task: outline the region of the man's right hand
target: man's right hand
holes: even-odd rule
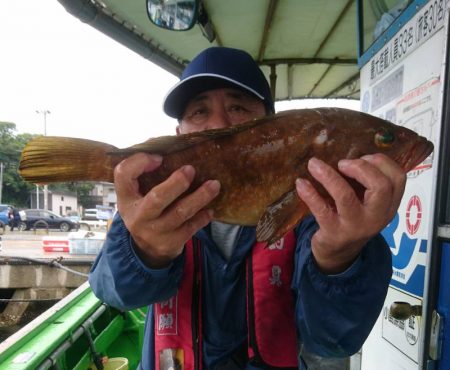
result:
[[[205,207],[220,193],[220,183],[216,180],[209,180],[193,192],[183,197],[179,198],[189,187],[195,177],[195,169],[188,164],[173,172],[168,179],[151,189],[145,196],[139,192],[138,177],[143,173],[153,171],[159,167],[162,162],[162,156],[139,153],[124,160],[116,166],[114,173],[114,180],[117,196],[117,204],[119,212],[136,245],[138,254],[150,268],[161,268],[166,266],[175,258],[182,253],[186,241],[190,239],[195,232],[208,224],[213,219],[213,211]]]

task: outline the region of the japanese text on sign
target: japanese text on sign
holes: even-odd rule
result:
[[[435,0],[429,2],[418,14],[399,31],[383,49],[379,51],[371,61],[370,72],[370,77],[371,81],[375,80],[391,67],[402,59],[406,55],[431,36],[439,29],[443,26],[445,11],[448,0]]]

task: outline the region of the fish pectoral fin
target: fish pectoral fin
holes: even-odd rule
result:
[[[309,213],[309,209],[303,201],[298,196],[295,190],[292,190],[284,195],[275,202],[268,206],[265,212],[259,221],[256,230],[257,240],[260,242],[266,242],[270,245],[278,240],[291,230]]]

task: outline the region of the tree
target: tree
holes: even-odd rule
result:
[[[78,203],[85,208],[90,208],[90,197],[89,193],[94,189],[94,184],[89,182],[69,182],[71,183],[66,183],[52,184],[48,189],[55,191],[67,191],[72,192],[77,194]]]
[[[2,196],[2,203],[6,204],[10,204],[20,208],[26,208],[30,206],[30,194],[35,189],[35,185],[24,181],[20,176],[18,172],[19,164],[22,150],[29,141],[40,135],[34,135],[26,133],[22,134],[16,134],[16,124],[9,122],[4,122],[0,121],[0,162],[4,165]],[[77,193],[78,201],[83,207],[88,208],[90,204],[90,192],[94,187],[94,183],[84,182],[62,183],[49,185],[49,190],[58,191],[65,191]]]
[[[31,190],[34,188],[34,185],[26,182],[22,179],[18,173],[18,169],[20,160],[21,153],[26,143],[36,136],[31,134],[15,134],[16,128],[16,124],[9,122],[4,122],[0,121],[0,162],[2,162],[4,167],[2,193],[2,203],[11,204],[20,207],[26,207],[29,203],[29,198]]]

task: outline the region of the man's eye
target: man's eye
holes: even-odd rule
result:
[[[191,111],[188,115],[189,118],[193,118],[202,116],[206,114],[206,109],[198,109]]]
[[[230,107],[230,111],[237,112],[244,112],[248,111],[242,106],[238,105],[234,105]]]

